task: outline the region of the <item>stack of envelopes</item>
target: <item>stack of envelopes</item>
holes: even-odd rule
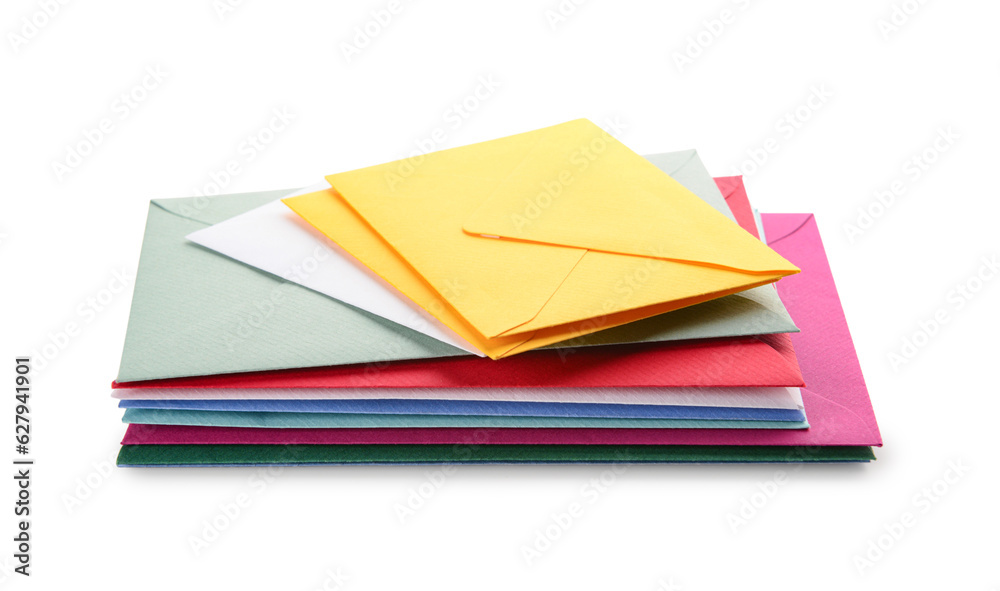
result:
[[[585,119],[556,126],[326,177],[325,182],[304,190],[154,200],[150,206],[119,375],[112,387],[128,425],[118,463],[130,466],[389,463],[700,462],[867,462],[882,440],[813,215],[755,213],[740,177],[712,178],[694,150],[641,157]]]

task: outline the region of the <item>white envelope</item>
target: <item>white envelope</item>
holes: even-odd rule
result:
[[[485,356],[474,347],[298,216],[277,199],[265,205],[188,235],[188,240],[246,264],[323,294],[479,356]],[[292,193],[288,197],[306,194],[330,188],[329,183],[324,183]]]
[[[120,388],[112,390],[112,398],[139,400],[181,399],[187,400],[254,399],[268,400],[359,399],[404,399],[590,403],[658,405],[665,406],[699,406],[741,408],[803,409],[801,394],[798,388],[773,387],[711,388],[686,387],[688,388],[252,388]]]

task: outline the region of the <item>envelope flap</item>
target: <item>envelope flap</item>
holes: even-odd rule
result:
[[[768,222],[767,225],[767,240],[768,244],[773,244],[797,234],[801,230],[810,222],[814,220],[814,214],[808,213],[783,213],[781,214],[766,214]]]
[[[734,219],[754,236],[760,239],[759,225],[753,210],[747,198],[746,190],[743,183],[742,176],[731,176],[729,177],[719,177],[715,179],[718,187],[727,205],[732,212]]]
[[[812,419],[810,423],[813,436],[824,441],[847,445],[858,445],[881,446],[883,442],[873,415],[869,409],[853,408],[849,400],[836,400],[842,396],[825,395],[802,387],[801,392],[808,416]]]
[[[704,165],[695,149],[686,150],[643,156],[659,169],[688,189],[701,199],[733,221],[739,223],[733,213],[724,193]]]
[[[518,166],[498,184],[488,199],[465,221],[463,228],[467,233],[488,237],[574,247],[623,254],[703,264],[754,273],[785,274],[797,272],[795,267],[671,177],[587,120],[579,120],[549,128],[523,156]]]
[[[522,242],[504,244],[472,237],[462,231],[463,222],[489,195],[492,189],[517,169],[528,151],[548,130],[534,131],[333,175],[326,177],[333,190],[317,195],[309,195],[285,201],[295,212],[340,244],[337,235],[360,223],[376,234],[383,247],[414,270],[419,282],[425,282],[432,292],[420,304],[430,310],[450,306],[478,336],[489,340],[532,319],[543,308],[586,251],[572,248],[542,248]],[[340,220],[328,214],[336,210],[346,210]],[[505,352],[528,337],[518,337],[518,342],[503,346]]]
[[[209,197],[203,196],[180,198],[155,199],[150,202],[154,205],[176,215],[209,225],[220,223],[235,216],[278,199],[288,194],[290,190],[271,191],[213,196]]]
[[[203,201],[166,199],[151,203],[138,266],[118,378],[121,382],[208,374],[303,367],[382,362],[391,359],[423,358],[463,354],[460,350],[351,307],[330,298],[236,262],[185,240],[184,236],[196,230],[212,216],[230,212],[239,202],[242,210],[269,198],[279,198],[285,191],[208,198]],[[221,198],[223,205],[217,208],[213,205]]]

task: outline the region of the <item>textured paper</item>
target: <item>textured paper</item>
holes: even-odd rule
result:
[[[474,354],[483,355],[478,350],[402,294],[304,221],[278,199],[188,235],[188,240],[287,280]],[[306,194],[329,187],[327,183],[293,193],[284,197]]]
[[[824,447],[806,448],[790,446],[585,446],[567,445],[548,446],[532,445],[475,446],[433,445],[154,445],[129,445],[123,447],[118,458],[119,466],[238,465],[276,464],[281,465],[341,464],[510,463],[705,463],[726,462],[755,463],[865,462],[875,459],[870,447]]]
[[[294,213],[280,201],[274,201],[189,235],[188,239],[237,260],[370,312],[468,351],[477,351],[474,347]],[[571,346],[726,337],[791,332],[797,329],[771,286],[764,286],[708,302],[573,339]],[[694,150],[687,150],[644,157],[708,204],[756,236],[755,220],[744,216],[737,220],[731,209],[734,205],[742,213],[750,208],[740,183],[737,188],[732,180],[740,177],[725,177],[726,187],[717,186]],[[726,198],[738,191],[742,193],[742,202]],[[289,197],[319,190],[314,187],[299,191]],[[565,347],[565,343],[555,343],[549,347]]]
[[[402,161],[328,176],[332,189],[284,200],[297,213],[472,344],[495,359],[767,284],[799,270],[667,175],[584,119],[548,128],[423,156],[419,173],[395,182]],[[580,148],[600,143],[600,156],[576,161]]]
[[[195,198],[154,200],[150,205],[118,379],[124,381],[337,364],[364,364],[392,360],[467,355],[464,351],[307,289],[235,262],[183,239],[185,235],[276,199],[286,191]]]
[[[186,410],[216,412],[248,412],[323,414],[447,415],[529,417],[656,418],[689,419],[803,421],[805,416],[801,409],[785,409],[682,405],[638,405],[622,404],[455,400],[401,400],[395,399],[355,400],[206,400],[179,399],[175,400],[120,400],[120,408]]]
[[[484,447],[493,444],[554,444],[607,445],[639,444],[646,445],[752,445],[803,446],[807,449],[821,449],[814,446],[880,446],[882,442],[858,360],[814,218],[811,214],[765,214],[763,227],[771,245],[803,269],[803,273],[783,280],[778,285],[779,292],[803,331],[792,336],[799,351],[802,370],[810,385],[802,394],[810,425],[808,430],[748,429],[498,429],[484,430],[456,429],[388,429],[318,432],[308,436],[318,443],[462,444],[473,440]],[[271,439],[286,435],[296,443],[294,430],[282,429],[279,433],[237,434],[245,441],[254,441],[257,436]],[[173,433],[168,441],[174,442],[185,433]],[[158,439],[153,437],[145,439],[154,444]]]
[[[726,419],[694,418],[639,418],[599,417],[451,415],[316,413],[217,411],[159,409],[126,409],[122,421],[127,423],[219,427],[256,427],[286,429],[295,428],[408,428],[461,427],[472,429],[528,428],[533,429],[597,428],[674,429],[684,428],[693,429],[765,429],[778,428],[805,429],[809,424],[804,420],[757,420],[749,416],[737,416]]]
[[[796,387],[804,385],[789,334],[678,343],[654,343],[560,350],[535,351],[498,361],[470,357],[398,362],[374,365],[341,366],[223,375],[214,375],[128,383],[115,382],[112,387],[247,388],[448,388],[493,387],[563,388],[630,387]]]
[[[714,181],[722,195],[733,218],[738,224],[759,239],[762,239],[759,229],[761,224],[750,204],[749,200],[745,198],[746,190],[741,176],[729,176],[727,177],[715,177]]]
[[[537,353],[508,360],[501,365],[458,359],[426,361],[416,364],[398,363],[253,374],[214,376],[157,381],[156,386],[283,387],[413,387],[510,386],[516,387],[661,386],[799,386],[802,382],[787,334],[694,345],[684,350],[661,347],[652,349],[619,347],[587,351],[585,345],[630,341],[643,341],[722,334],[736,329],[748,332],[766,332],[780,326],[794,328],[770,285],[573,340],[570,348],[548,355]],[[160,292],[146,292],[152,303],[167,303],[173,312],[165,318],[180,322],[202,322],[189,314],[198,309],[198,302],[175,293],[177,283],[228,293],[227,286],[214,283],[203,285],[200,273],[187,273],[187,266],[170,270],[172,282],[159,282]],[[701,180],[708,176],[695,152],[676,155],[648,157],[659,166],[672,167],[672,174],[697,190],[712,206],[729,215],[722,193],[708,191]],[[266,353],[269,343],[239,341],[203,342],[205,334],[191,340],[191,346],[205,348],[210,354],[229,353],[227,345],[240,344],[251,364],[260,344]],[[189,350],[181,351],[172,360],[158,354],[154,340],[143,340],[152,346],[132,357],[133,361],[152,363],[154,367],[169,367],[177,361],[190,372]],[[242,201],[226,197],[210,201],[220,217],[232,216]],[[144,306],[140,317],[156,326],[164,324],[154,307]],[[724,199],[726,203],[748,202],[741,185]],[[177,260],[197,271],[199,262],[182,255],[192,255],[190,243]],[[296,350],[300,343],[288,344],[290,336],[278,333],[277,342]],[[142,327],[134,306],[129,325]],[[392,341],[377,344],[398,353]],[[270,357],[258,361],[265,367],[274,360]],[[143,249],[151,246],[152,238],[147,236]],[[297,363],[308,367],[302,356]],[[724,311],[718,307],[728,300]],[[198,367],[207,367],[197,358]],[[733,322],[718,320],[728,316]]]
[[[714,406],[760,408],[801,408],[801,396],[797,388],[435,388],[354,388],[332,389],[310,388],[257,388],[245,389],[223,388],[119,388],[112,390],[112,397],[125,400],[273,400],[277,399],[298,400],[366,400],[390,399],[427,400],[466,400],[571,403],[636,404],[694,406]]]

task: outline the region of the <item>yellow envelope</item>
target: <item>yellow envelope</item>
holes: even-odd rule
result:
[[[797,272],[797,268],[650,163],[586,119],[581,119],[534,131],[326,177],[332,189],[283,200],[296,213],[490,357],[499,358],[756,287]]]

